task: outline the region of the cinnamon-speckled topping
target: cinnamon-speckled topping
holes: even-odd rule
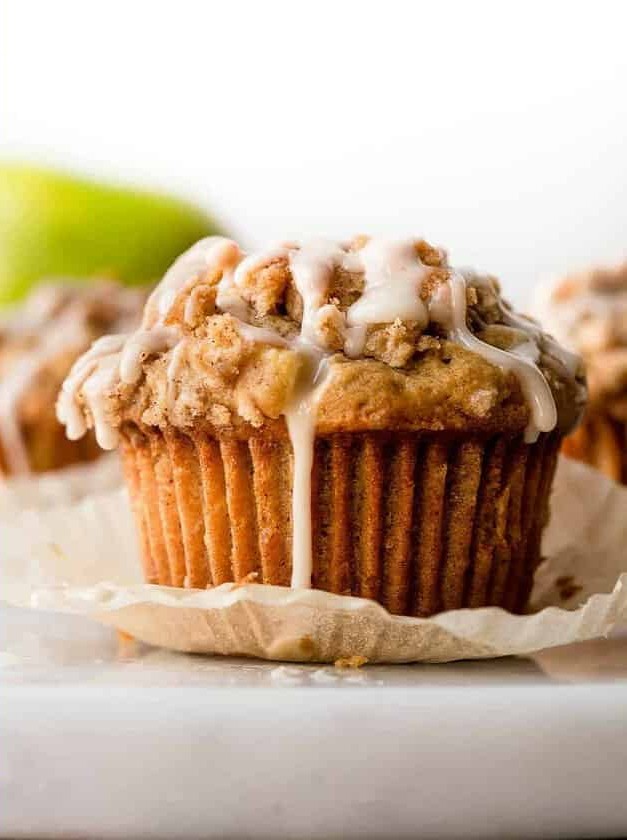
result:
[[[97,345],[78,364],[66,384],[58,407],[72,437],[79,435],[99,417],[97,432],[104,446],[115,446],[118,425],[126,419],[157,426],[232,428],[250,424],[257,427],[283,416],[305,374],[323,363],[329,372],[316,416],[319,430],[383,428],[475,429],[488,432],[503,426],[527,428],[529,438],[556,425],[568,428],[577,418],[583,393],[577,359],[559,348],[532,322],[513,313],[501,297],[496,280],[451,269],[444,253],[421,240],[391,241],[361,237],[346,244],[324,241],[281,243],[260,254],[246,256],[232,240],[212,236],[194,246],[173,265],[147,303],[141,330],[116,342]]]

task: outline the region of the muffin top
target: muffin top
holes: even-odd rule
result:
[[[4,458],[10,471],[15,474],[29,472],[29,459],[24,440],[24,428],[36,425],[43,417],[50,415],[54,421],[54,406],[60,386],[77,357],[89,348],[94,339],[113,331],[128,331],[137,327],[146,298],[145,291],[124,288],[109,280],[93,280],[90,284],[61,280],[42,284],[33,291],[23,304],[0,316],[0,436]]]
[[[614,267],[599,267],[561,278],[547,290],[539,306],[547,324],[563,344],[582,355],[586,366],[591,402],[597,405],[601,404],[618,419],[627,421],[627,261]]]
[[[233,240],[208,236],[176,260],[148,300],[139,331],[100,339],[75,365],[60,394],[57,413],[73,439],[93,425],[103,448],[116,446],[119,427],[125,423],[243,436],[257,430],[279,435],[294,416],[314,416],[317,433],[375,430],[471,431],[480,434],[525,432],[529,442],[555,427],[567,430],[577,421],[586,395],[579,359],[558,346],[532,321],[511,311],[494,278],[451,268],[443,251],[420,239],[395,240],[359,237],[347,243],[322,240],[283,243],[247,257]]]

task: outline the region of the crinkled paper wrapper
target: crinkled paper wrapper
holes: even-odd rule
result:
[[[7,518],[24,510],[45,509],[79,501],[89,495],[109,491],[121,486],[122,478],[119,460],[116,455],[103,455],[94,462],[75,465],[38,475],[0,479],[0,522]]]
[[[542,547],[547,560],[538,571],[532,600],[533,614],[518,617],[497,608],[455,610],[424,619],[394,616],[372,601],[311,590],[296,590],[252,584],[226,584],[210,590],[185,590],[142,583],[135,535],[125,489],[107,490],[73,502],[63,497],[59,503],[20,511],[0,507],[0,594],[14,604],[88,615],[151,644],[177,650],[210,654],[240,655],[279,660],[331,662],[359,655],[372,662],[434,662],[528,654],[540,649],[603,636],[627,618],[627,540],[627,491],[584,465],[561,458],[552,501],[553,516]]]

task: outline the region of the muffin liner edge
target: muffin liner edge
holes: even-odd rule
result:
[[[373,662],[434,662],[528,654],[540,649],[603,636],[627,619],[627,558],[627,491],[585,466],[561,457],[552,501],[555,512],[543,543],[548,559],[537,571],[532,601],[538,613],[517,616],[495,607],[451,610],[426,618],[395,616],[373,601],[314,590],[301,590],[254,584],[225,584],[206,591],[142,584],[136,537],[125,490],[119,490],[41,512],[28,511],[10,519],[0,516],[0,589],[5,599],[18,605],[83,614],[127,632],[144,642],[183,651],[294,661],[330,662],[356,655]]]

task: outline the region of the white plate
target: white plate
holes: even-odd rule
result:
[[[593,642],[543,653],[531,660],[513,659],[426,666],[374,666],[356,670],[186,656],[118,641],[115,634],[82,618],[29,612],[6,607],[0,609],[0,744],[0,832],[3,836],[352,838],[357,837],[567,837],[617,835],[627,831],[627,639]]]

